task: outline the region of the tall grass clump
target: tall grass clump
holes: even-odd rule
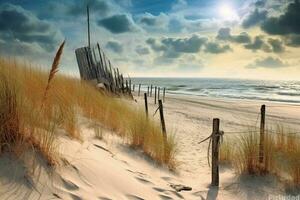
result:
[[[136,115],[133,115],[133,120],[128,123],[128,128],[127,137],[132,147],[141,149],[148,155],[152,158],[159,163],[167,163],[170,168],[174,169],[176,165],[175,160],[176,148],[176,144],[174,134],[169,134],[167,138],[164,138],[159,125],[155,123],[145,116],[144,111],[138,111]]]
[[[146,119],[142,113],[128,104],[127,100],[113,97],[107,94],[101,93],[90,83],[77,78],[57,73],[59,68],[59,61],[62,54],[64,43],[58,49],[49,73],[39,68],[25,66],[25,65],[19,62],[11,62],[3,57],[0,61],[0,98],[0,143],[1,151],[8,150],[18,152],[24,152],[26,148],[40,152],[50,165],[56,165],[58,158],[57,150],[58,129],[63,129],[71,139],[83,140],[79,124],[78,117],[85,117],[118,135],[132,147],[140,149],[146,154],[159,163],[167,166],[171,168],[175,168],[175,150],[176,145],[174,137],[170,135],[166,140],[163,137],[159,126],[156,122]]]
[[[228,138],[226,136],[220,144],[220,149],[219,160],[221,164],[230,165],[232,164],[232,160],[234,156],[235,152],[233,140],[235,139],[233,138]]]
[[[221,144],[220,151],[220,161],[231,162],[239,174],[261,175],[272,174],[288,180],[288,185],[300,189],[300,136],[290,133],[287,129],[279,125],[273,130],[266,130],[264,140],[264,158],[263,163],[259,163],[259,149],[260,133],[255,129],[250,129],[246,132],[235,138],[231,138],[230,143],[236,145]]]

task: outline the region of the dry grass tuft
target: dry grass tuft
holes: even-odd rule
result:
[[[264,160],[262,164],[259,163],[259,138],[260,136],[257,130],[253,130],[249,129],[247,133],[233,139],[227,144],[221,144],[220,160],[230,162],[234,166],[238,173],[243,174],[259,175],[274,174],[282,178],[289,180],[288,185],[296,188],[300,188],[300,137],[294,134],[289,134],[285,127],[278,125],[274,131],[270,131],[266,130],[265,134],[264,149]],[[231,142],[237,145],[230,145]]]
[[[42,107],[43,105],[43,104],[46,99],[47,93],[50,88],[50,84],[52,79],[53,79],[55,75],[58,71],[59,63],[63,52],[64,44],[65,46],[65,41],[63,41],[63,42],[60,46],[54,58],[51,69],[49,73],[47,84],[46,88],[45,89],[44,95],[42,103]]]
[[[175,166],[176,143],[174,138],[171,134],[165,142],[161,132],[160,127],[156,122],[146,119],[144,113],[130,107],[126,100],[109,96],[101,93],[93,86],[87,82],[75,78],[57,74],[59,61],[63,51],[64,43],[62,43],[56,55],[51,69],[49,74],[42,70],[35,68],[29,68],[19,63],[12,63],[8,60],[0,59],[0,146],[1,151],[7,150],[21,154],[28,149],[32,149],[39,152],[48,162],[49,166],[57,164],[58,157],[57,146],[57,129],[64,129],[68,134],[70,138],[82,139],[78,122],[78,117],[83,116],[90,119],[120,136],[133,147],[140,149],[147,155],[159,163],[167,166],[173,170]]]
[[[235,138],[229,138],[225,137],[221,143],[220,146],[220,151],[219,160],[221,164],[230,165],[232,164],[232,159],[235,153],[234,150],[233,145],[235,144],[231,141]]]

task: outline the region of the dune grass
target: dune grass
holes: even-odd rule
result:
[[[262,175],[273,174],[278,176],[287,180],[289,185],[293,187],[300,188],[300,137],[294,134],[289,133],[290,131],[282,126],[277,126],[275,130],[266,130],[264,144],[264,158],[263,163],[259,163],[259,140],[260,136],[258,131],[255,129],[250,129],[241,135],[234,138],[230,138],[226,143],[222,143],[220,149],[220,159],[221,163],[230,162],[239,174]]]
[[[131,107],[126,100],[101,93],[93,86],[86,82],[76,78],[58,74],[56,73],[58,68],[51,68],[50,75],[46,71],[38,68],[28,67],[21,63],[4,59],[0,59],[0,146],[1,151],[9,151],[21,154],[28,148],[40,152],[50,165],[54,166],[59,161],[57,142],[58,137],[57,130],[64,129],[72,139],[82,140],[82,135],[78,121],[78,116],[82,116],[92,120],[122,137],[130,146],[140,149],[147,155],[160,164],[166,165],[171,169],[175,169],[175,154],[176,144],[174,138],[170,135],[165,142],[160,129],[158,123],[146,119],[144,113],[135,108]]]

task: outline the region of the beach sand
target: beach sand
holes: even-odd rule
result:
[[[0,158],[0,199],[67,199],[76,200],[85,199],[89,200],[98,199],[103,200],[114,199],[118,200],[127,199],[133,200],[146,199],[160,199],[164,200],[173,199],[267,199],[273,196],[285,194],[283,185],[272,176],[260,177],[238,176],[233,169],[227,166],[220,166],[220,188],[210,187],[211,177],[211,171],[207,161],[207,154],[208,142],[197,144],[202,140],[210,135],[212,131],[212,118],[220,118],[221,122],[220,129],[224,131],[224,137],[233,137],[245,131],[250,126],[259,126],[259,114],[261,105],[266,103],[266,124],[270,128],[279,123],[289,127],[295,131],[300,130],[300,105],[241,100],[229,100],[198,97],[167,95],[164,105],[165,120],[168,134],[175,134],[178,144],[178,154],[176,158],[178,166],[175,172],[171,172],[165,168],[157,165],[139,151],[131,149],[126,143],[109,131],[104,129],[104,138],[100,140],[94,138],[93,122],[83,118],[80,121],[83,142],[72,140],[62,132],[59,140],[60,154],[63,163],[50,172],[42,161],[35,164],[37,168],[35,172],[31,172],[23,166],[27,163],[19,163],[9,156],[5,155]],[[132,101],[128,102],[135,108],[144,109],[144,99],[135,95],[136,102]],[[191,191],[176,192],[170,185],[179,184],[192,187]],[[149,114],[151,118],[158,106],[154,104],[153,97],[149,97]],[[159,121],[159,112],[153,117]],[[35,178],[29,179],[31,173]]]

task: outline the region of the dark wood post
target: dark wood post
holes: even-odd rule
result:
[[[158,87],[158,92],[157,99],[160,100],[160,87]]]
[[[135,84],[133,84],[133,93],[135,90]]]
[[[150,92],[149,87],[149,85],[147,88],[147,96],[149,96],[149,90]]]
[[[260,131],[260,135],[259,152],[259,163],[262,164],[264,159],[264,141],[265,125],[265,105],[262,105],[261,108],[261,116]]]
[[[211,185],[214,186],[219,186],[219,144],[220,140],[219,127],[220,121],[218,118],[214,118],[213,121],[213,125],[212,140],[212,178]]]
[[[131,84],[131,79],[129,77],[129,89],[128,90],[130,94],[131,92],[131,87],[132,89]]]
[[[141,84],[139,84],[138,95],[139,96],[140,96],[140,92]]]
[[[158,100],[159,106],[160,117],[162,130],[163,136],[165,140],[167,136],[166,133],[166,129],[164,117],[163,108],[162,100]]]
[[[144,93],[145,107],[146,116],[148,119],[148,106],[147,97],[147,93]]]
[[[125,83],[126,92],[130,91],[129,90],[128,84],[128,80],[126,80]]]
[[[156,105],[157,100],[156,102],[157,94],[157,86],[155,86],[155,95],[154,102]]]
[[[151,83],[150,92],[150,97],[152,97],[152,91],[153,87]]]
[[[165,86],[163,89],[163,102],[165,102]]]

